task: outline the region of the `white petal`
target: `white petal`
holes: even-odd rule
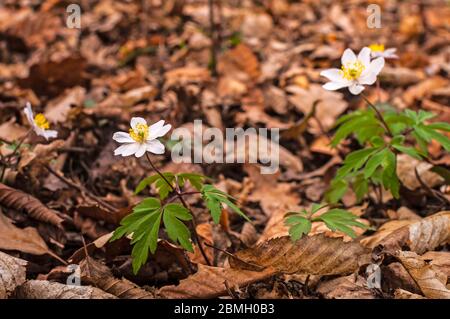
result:
[[[150,126],[150,131],[152,134],[157,131],[163,127],[165,122],[164,120],[161,120],[151,125]]]
[[[140,117],[133,117],[130,122],[130,125],[132,129],[135,129],[137,124],[144,124],[146,125],[147,123],[145,119]]]
[[[128,133],[124,132],[115,132],[112,138],[116,141],[120,143],[133,143],[135,142]]]
[[[386,49],[385,52],[387,54],[394,54],[397,50],[397,48],[388,48],[390,49]]]
[[[150,129],[149,140],[152,140],[156,138],[164,136],[171,128],[171,126],[172,125],[168,124],[161,127],[156,130],[154,130]]]
[[[147,148],[147,152],[148,151],[154,154],[163,154],[165,150],[165,149],[164,145],[158,140],[157,139],[149,141],[146,144]]]
[[[140,144],[138,149],[135,154],[136,157],[139,158],[143,156],[147,149],[147,145],[145,144]]]
[[[54,130],[45,130],[42,132],[42,136],[48,140],[50,138],[56,138],[58,134],[58,132]]]
[[[325,84],[322,87],[327,90],[337,90],[342,88],[347,87],[350,85],[350,82],[345,82],[347,83],[341,82],[329,82]]]
[[[32,126],[35,126],[34,118],[33,113],[31,106],[32,105],[28,102],[27,101],[26,106],[23,111],[24,111],[25,115],[26,115],[27,119]]]
[[[383,57],[378,57],[380,58],[377,58],[371,62],[367,71],[369,73],[373,73],[376,75],[378,75],[384,67],[385,61]]]
[[[364,86],[363,86],[355,83],[350,86],[349,85],[349,90],[353,95],[357,95],[361,93],[364,89]]]
[[[358,83],[361,84],[367,85],[371,85],[375,83],[377,79],[377,74],[373,73],[369,73],[365,74],[359,78],[358,79]]]
[[[370,58],[371,52],[370,48],[366,47],[364,47],[360,52],[358,55],[358,59],[366,68],[369,66],[370,62]]]
[[[119,147],[114,151],[114,155],[118,155],[127,156],[134,154],[139,148],[140,144],[138,143],[130,143],[122,145]]]
[[[384,53],[383,52],[373,51],[371,53],[371,57],[374,58],[380,57],[384,56]]]
[[[323,70],[320,74],[320,75],[325,77],[334,82],[344,82],[345,80],[342,76],[341,70],[336,68],[331,69]]]
[[[348,48],[348,49],[345,50],[342,56],[341,61],[342,65],[346,65],[345,64],[354,62],[358,59],[357,58],[355,54],[352,50]]]

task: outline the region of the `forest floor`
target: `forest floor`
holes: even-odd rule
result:
[[[450,298],[450,193],[449,180],[450,154],[434,140],[427,145],[429,158],[426,162],[398,154],[396,171],[401,184],[399,199],[382,188],[369,188],[362,201],[349,189],[342,198],[339,206],[353,213],[367,228],[353,227],[356,237],[328,229],[322,221],[313,222],[309,234],[297,241],[291,240],[284,220],[286,213],[310,208],[313,203],[321,203],[347,153],[362,148],[351,136],[334,148],[330,146],[338,117],[368,107],[362,96],[350,94],[347,89],[328,91],[321,87],[327,80],[319,75],[322,70],[340,66],[341,55],[347,47],[357,52],[375,42],[397,50],[398,59],[388,59],[379,77],[380,86],[367,86],[364,92],[371,103],[401,110],[428,111],[437,115],[431,120],[450,123],[450,6],[445,0],[303,1],[273,0],[251,1],[221,0],[214,8],[214,30],[212,38],[208,1],[154,0],[143,1],[107,0],[81,1],[81,28],[67,28],[69,1],[3,1],[0,10],[0,169],[4,170],[0,187],[0,279],[0,298],[301,298]],[[163,232],[159,232],[158,247],[136,275],[132,269],[130,235],[111,242],[112,233],[138,202],[157,193],[153,187],[137,194],[133,191],[142,179],[155,173],[145,158],[113,156],[118,143],[111,138],[115,132],[128,130],[131,117],[142,117],[152,124],[162,119],[174,129],[185,128],[192,132],[194,120],[202,120],[203,128],[280,128],[280,168],[275,174],[262,174],[259,163],[175,163],[170,156],[170,143],[165,135],[166,153],[152,156],[154,165],[162,172],[204,174],[215,187],[232,195],[250,222],[224,207],[217,225],[196,191],[186,199],[192,210],[204,255],[193,239],[193,253],[185,251]],[[47,140],[33,133],[23,109],[29,101],[35,113],[42,113],[59,136]],[[368,28],[368,4],[377,3],[381,9],[381,28]],[[246,154],[255,150],[244,148],[237,151]]]

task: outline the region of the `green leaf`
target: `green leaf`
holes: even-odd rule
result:
[[[437,122],[427,125],[427,127],[434,130],[438,130],[450,132],[450,123],[444,122]]]
[[[403,153],[408,155],[419,160],[422,160],[422,156],[419,152],[419,151],[412,147],[408,147],[400,145],[392,145],[392,147]]]
[[[355,226],[363,229],[367,229],[367,226],[357,221],[358,217],[351,213],[345,210],[341,209],[333,209],[313,219],[313,221],[323,221],[330,230],[335,231],[340,231],[348,235],[353,238],[357,237],[355,233],[351,226]]]
[[[295,216],[290,216],[285,219],[285,224],[290,227],[289,228],[289,233],[293,241],[296,241],[300,239],[303,235],[307,235],[310,232],[311,228],[311,223],[307,218],[297,215],[293,215]]]
[[[360,202],[368,192],[368,181],[364,176],[364,174],[358,174],[354,181],[353,182],[352,187],[355,193],[357,198],[357,202]]]
[[[193,187],[199,191],[201,191],[202,187],[203,187],[203,183],[206,178],[206,177],[200,174],[190,173],[180,173],[182,174],[178,174],[177,177],[179,180],[181,185],[179,186],[183,186],[184,181],[187,180],[188,180]]]
[[[435,140],[440,143],[443,148],[447,151],[450,152],[450,139],[446,136],[442,134],[435,131],[436,130],[431,129],[427,126],[423,126],[423,129],[431,139]]]
[[[152,254],[156,251],[158,235],[161,221],[162,210],[160,202],[155,198],[147,198],[133,208],[133,213],[125,217],[121,222],[121,226],[116,229],[111,239],[113,241],[127,235],[132,235],[131,245],[134,245],[132,252],[132,264],[134,273],[136,273],[147,260],[149,249]]]
[[[159,177],[159,176],[160,175],[156,174],[154,175],[153,175],[143,179],[137,186],[135,190],[135,194],[137,195],[138,194],[147,187],[154,183]]]
[[[348,182],[344,180],[336,180],[331,183],[331,187],[330,188],[325,195],[329,203],[337,203],[345,194],[348,188]]]
[[[248,221],[250,220],[241,210],[237,205],[233,203],[230,199],[235,199],[228,194],[217,189],[213,186],[208,184],[203,186],[201,192],[202,192],[202,196],[206,203],[207,208],[210,210],[213,220],[216,224],[220,222],[221,211],[222,205],[225,204],[232,210]]]
[[[375,171],[382,163],[388,152],[388,149],[384,148],[383,148],[372,156],[371,157],[367,162],[364,169],[364,178],[366,179],[371,177]]]
[[[164,207],[163,220],[166,231],[169,237],[172,241],[176,243],[178,242],[182,247],[191,252],[193,252],[193,248],[190,240],[191,236],[190,232],[188,228],[182,221],[187,221],[192,219],[192,216],[187,209],[183,206],[175,203],[171,203]]]

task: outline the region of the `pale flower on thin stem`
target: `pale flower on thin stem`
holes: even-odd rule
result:
[[[34,116],[32,108],[30,103],[28,101],[25,108],[24,107],[24,112],[33,130],[38,136],[42,136],[43,137],[47,140],[50,138],[56,138],[58,134],[58,132],[54,130],[49,130],[50,126],[50,125],[44,114],[40,113],[39,113]]]
[[[114,155],[128,156],[133,155],[138,158],[143,156],[147,152],[155,154],[163,154],[165,150],[164,145],[157,138],[164,136],[171,128],[171,124],[164,125],[164,120],[161,120],[152,125],[148,126],[146,120],[140,117],[134,117],[131,119],[129,132],[115,132],[112,139],[124,145],[119,146],[114,152]]]

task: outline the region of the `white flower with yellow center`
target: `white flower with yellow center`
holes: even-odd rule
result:
[[[356,57],[355,53],[350,49],[346,49],[343,54],[341,61],[342,65],[341,69],[328,69],[321,72],[320,75],[327,78],[331,81],[322,86],[327,90],[337,90],[348,86],[350,92],[355,95],[360,94],[364,89],[364,85],[372,85],[376,80],[378,75],[384,66],[385,61],[383,57],[380,57],[372,61],[370,59],[371,51],[368,47],[364,47]]]
[[[372,58],[382,57],[386,59],[397,59],[398,57],[395,53],[397,49],[396,48],[392,48],[386,49],[385,48],[384,44],[372,44],[368,47],[371,49],[371,54]]]
[[[156,154],[163,154],[165,150],[164,146],[157,138],[164,136],[171,128],[171,124],[164,125],[164,120],[161,120],[149,127],[145,119],[138,117],[132,117],[130,124],[131,127],[128,133],[124,132],[118,132],[114,133],[113,138],[116,141],[123,144],[114,151],[114,155],[128,156],[133,155],[139,158],[144,155],[146,151]]]
[[[58,133],[57,131],[53,130],[49,130],[50,126],[48,121],[45,116],[41,113],[39,113],[34,116],[31,106],[31,105],[28,101],[27,103],[24,112],[35,133],[40,136],[42,136],[47,140],[50,138],[56,138]]]

